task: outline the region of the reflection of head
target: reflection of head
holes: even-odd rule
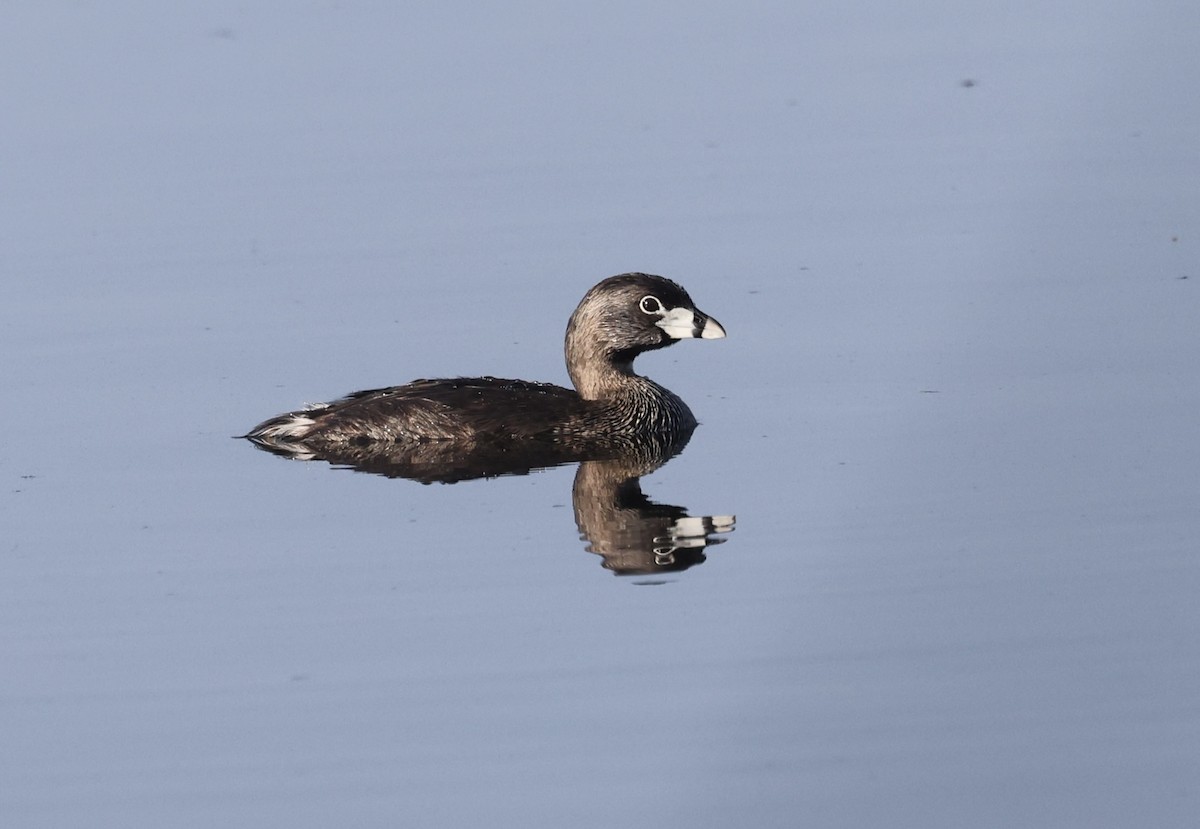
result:
[[[618,575],[646,575],[684,570],[705,562],[705,547],[725,541],[712,535],[732,531],[734,516],[695,517],[686,515],[685,508],[651,502],[641,490],[639,478],[631,475],[630,464],[617,460],[583,462],[577,472],[573,493],[576,521],[583,538],[589,542],[587,550],[603,557],[603,566]]]

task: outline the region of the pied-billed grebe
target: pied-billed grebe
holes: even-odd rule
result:
[[[352,393],[344,398],[274,417],[256,426],[245,437],[265,447],[302,446],[319,452],[378,442],[405,443],[448,441],[465,451],[486,445],[492,448],[544,443],[560,447],[582,447],[650,441],[671,443],[690,434],[697,424],[690,410],[678,396],[632,370],[633,359],[643,352],[666,347],[683,338],[721,339],[726,333],[718,322],[697,309],[684,288],[669,279],[638,272],[610,277],[590,289],[574,312],[567,327],[565,349],[567,368],[576,391],[552,384],[487,377],[413,381],[407,385]]]

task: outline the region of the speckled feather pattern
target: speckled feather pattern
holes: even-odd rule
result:
[[[381,442],[398,444],[449,441],[467,452],[481,445],[497,446],[542,443],[567,447],[625,443],[635,439],[670,442],[694,429],[696,422],[688,406],[677,396],[656,383],[633,372],[632,361],[639,353],[672,345],[675,340],[656,324],[669,309],[684,308],[695,315],[698,332],[709,318],[698,312],[684,289],[668,279],[644,274],[625,274],[602,281],[585,295],[568,323],[565,346],[568,371],[578,391],[551,384],[489,377],[419,380],[400,386],[356,392],[333,402],[283,414],[258,425],[246,437],[263,444],[299,444],[316,449]]]

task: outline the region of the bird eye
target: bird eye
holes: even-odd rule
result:
[[[663,315],[665,310],[661,302],[655,297],[651,295],[647,295],[640,300],[639,306],[641,311],[649,315]]]

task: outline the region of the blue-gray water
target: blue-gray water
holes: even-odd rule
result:
[[[0,46],[6,125],[0,148],[0,373],[6,439],[0,447],[0,808],[6,826],[642,826],[1181,827],[1194,825],[1200,794],[1199,481],[1200,104],[1195,93],[1195,4],[1071,3],[1031,10],[859,2],[824,11],[775,2],[732,11],[715,4],[392,8],[384,4],[267,4],[44,3],[6,11]],[[677,278],[730,335],[645,356],[638,367],[683,396],[703,423],[685,452],[642,482],[648,497],[701,515],[736,514],[737,528],[701,565],[658,579],[614,577],[577,537],[570,466],[531,476],[434,487],[273,458],[229,437],[296,405],[417,377],[481,373],[565,383],[560,346],[567,315],[599,278],[635,268]]]

